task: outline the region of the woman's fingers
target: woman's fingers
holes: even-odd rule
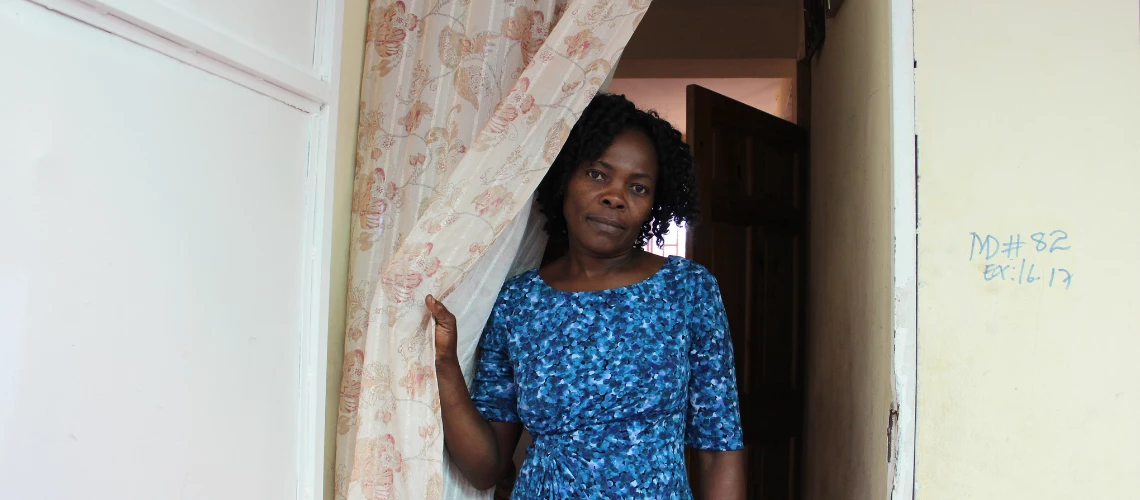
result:
[[[456,356],[457,332],[455,316],[440,302],[431,295],[427,295],[426,302],[428,308],[436,322],[435,331],[435,339],[437,363],[442,360],[455,362]]]
[[[455,317],[442,303],[435,299],[433,295],[428,295],[426,300],[427,306],[437,324],[437,328],[442,327],[451,332],[455,332]]]

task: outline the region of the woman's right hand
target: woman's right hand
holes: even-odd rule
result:
[[[425,300],[428,309],[436,322],[435,331],[435,353],[437,365],[442,362],[453,362],[458,363],[457,348],[457,335],[456,318],[445,306],[432,295],[428,295]]]
[[[478,489],[489,489],[501,478],[510,462],[523,428],[520,423],[489,422],[477,411],[473,403],[457,357],[457,335],[456,318],[446,307],[430,294],[424,300],[435,321],[436,372],[445,445],[451,458],[468,480]]]

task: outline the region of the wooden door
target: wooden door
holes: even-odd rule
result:
[[[687,138],[696,159],[703,221],[689,232],[688,256],[714,273],[721,287],[734,345],[747,459],[748,499],[781,500],[799,499],[800,453],[802,446],[803,386],[802,381],[805,322],[807,133],[800,127],[693,84],[687,88]]]

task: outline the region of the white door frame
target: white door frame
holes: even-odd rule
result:
[[[312,65],[300,67],[262,48],[227,33],[208,23],[153,0],[27,0],[51,10],[160,53],[308,113],[312,119],[307,170],[303,253],[305,260],[300,270],[303,281],[302,310],[299,315],[301,356],[297,361],[300,375],[297,474],[297,500],[317,500],[323,498],[325,466],[325,432],[326,384],[333,203],[333,176],[336,154],[337,117],[341,67],[341,47],[343,32],[344,0],[318,0]]]
[[[917,169],[915,115],[915,68],[913,37],[913,0],[889,0],[890,28],[890,103],[892,182],[892,280],[893,292],[892,315],[892,383],[894,398],[888,441],[890,460],[888,467],[888,499],[893,500],[913,500],[916,494],[915,481],[917,379],[917,312],[918,292],[917,269]]]

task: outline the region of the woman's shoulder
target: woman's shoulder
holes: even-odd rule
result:
[[[670,256],[665,266],[670,269],[670,274],[674,280],[697,283],[710,283],[715,285],[716,280],[712,273],[704,266],[696,262],[686,258],[675,256]]]
[[[526,295],[537,285],[541,283],[537,269],[532,269],[510,277],[505,281],[499,293],[500,300],[514,298]]]
[[[715,276],[704,266],[689,259],[673,256],[667,263],[665,267],[669,269],[663,284],[680,298],[691,301],[702,301],[709,297],[718,297],[720,293],[718,281]]]
[[[537,271],[533,269],[508,278],[503,284],[496,298],[492,311],[492,317],[514,316],[519,311],[519,307],[535,288]]]

